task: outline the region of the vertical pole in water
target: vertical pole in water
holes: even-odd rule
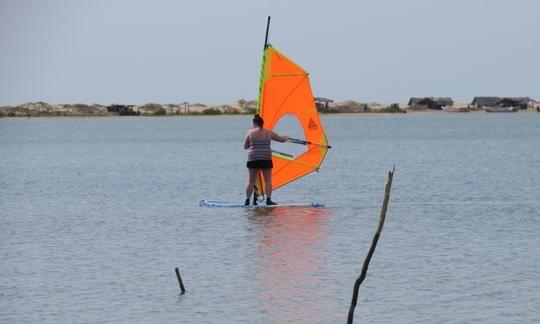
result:
[[[176,266],[175,270],[178,281],[180,287],[181,293],[180,293],[181,295],[185,294],[185,287],[184,287],[182,279],[180,275],[179,268],[177,267]]]
[[[266,49],[267,45],[268,45],[268,41],[269,29],[270,21],[271,17],[269,15],[267,19],[267,24],[265,38],[264,48],[262,49]]]
[[[373,255],[382,231],[385,219],[389,201],[392,183],[395,170],[395,165],[393,170],[388,173],[388,179],[386,184],[384,197],[382,209],[380,214],[378,226],[373,238],[370,248],[364,262],[360,275],[355,282],[354,286],[352,299],[348,315],[347,324],[353,324],[354,320],[354,313],[358,298],[358,294],[360,286],[366,277],[370,261]]]

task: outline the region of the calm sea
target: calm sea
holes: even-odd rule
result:
[[[361,291],[355,318],[362,323],[540,323],[540,114],[511,114],[440,114],[432,115],[324,116],[324,122],[332,148],[321,170],[274,193],[276,202],[318,201],[328,205],[323,209],[282,208],[271,210],[198,208],[197,199],[220,199],[242,202],[246,173],[242,141],[251,120],[247,117],[0,119],[0,323],[345,323],[353,287],[376,227],[388,170],[396,166],[393,190],[385,227]],[[188,294],[180,296],[174,270],[179,265]],[[290,144],[278,147],[280,151],[298,153],[303,147]],[[298,133],[292,125],[285,124],[279,131],[293,135]]]

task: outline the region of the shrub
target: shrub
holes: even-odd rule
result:
[[[257,109],[255,108],[251,108],[247,107],[245,108],[244,109],[245,113],[248,114],[253,115],[257,113]]]
[[[320,112],[324,114],[330,114],[341,113],[343,112],[339,109],[335,108],[329,108],[323,111]]]
[[[386,107],[384,108],[379,110],[379,112],[384,113],[406,113],[406,111],[400,108],[398,104],[392,104],[388,107]]]
[[[153,112],[154,117],[155,116],[161,116],[166,115],[166,110],[162,108],[160,108],[156,110]]]
[[[202,114],[207,115],[217,115],[221,114],[221,111],[219,109],[211,108],[207,108],[202,111]]]

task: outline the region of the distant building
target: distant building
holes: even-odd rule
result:
[[[508,97],[506,98],[502,98],[497,104],[497,106],[504,107],[509,107],[522,109],[526,109],[530,106],[532,107],[533,102],[531,98],[527,97]]]
[[[329,107],[329,103],[333,103],[334,101],[331,99],[326,98],[322,97],[315,97],[314,100],[318,110],[321,111],[327,112]]]
[[[531,98],[527,97],[475,97],[471,103],[472,107],[477,109],[489,107],[499,107],[508,108],[513,107],[511,108],[527,109],[530,105],[532,108],[534,102]]]
[[[109,114],[124,116],[140,115],[138,114],[140,113],[133,110],[134,105],[125,105],[113,104],[111,105],[106,107]]]
[[[416,97],[411,97],[408,104],[410,108],[430,109],[441,110],[445,107],[449,107],[453,106],[454,102],[450,97],[422,97],[424,98]]]
[[[476,109],[480,109],[486,107],[491,107],[496,105],[501,99],[500,97],[474,97],[473,101],[471,102],[471,106]]]

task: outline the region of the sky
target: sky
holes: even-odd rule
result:
[[[528,96],[540,100],[540,1],[534,0],[349,0],[318,1],[314,0],[192,0],[47,0],[0,0],[0,105],[14,105],[32,101],[55,103],[120,103],[125,104],[199,102],[210,104],[230,103],[241,98],[254,99],[258,92],[259,73],[267,16],[271,14],[270,43],[309,71],[314,95],[340,100],[351,99],[364,102],[405,102],[412,96],[449,96],[458,102],[471,101],[474,96]]]

